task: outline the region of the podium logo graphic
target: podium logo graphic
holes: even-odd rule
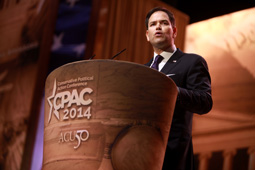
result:
[[[87,117],[85,118],[90,119],[91,116],[90,111],[90,107],[88,107],[83,113],[83,108],[78,106],[87,106],[91,104],[92,100],[88,97],[93,91],[90,87],[83,88],[79,93],[77,89],[71,89],[71,93],[70,91],[65,91],[57,93],[57,83],[55,78],[52,94],[52,95],[47,98],[50,108],[48,120],[49,124],[53,115],[52,116],[52,112],[58,120],[60,120],[60,116],[59,111],[61,109],[67,108],[63,111],[64,113],[63,120],[78,118],[82,118]],[[75,105],[79,107],[78,109],[74,108],[70,108],[74,105]]]
[[[84,130],[85,129],[81,130],[73,131],[61,132],[60,135],[59,143],[64,143],[77,141],[77,145],[74,146],[74,149],[78,149],[80,146],[82,141],[83,142],[84,142],[88,140],[89,138],[89,134],[88,130]]]

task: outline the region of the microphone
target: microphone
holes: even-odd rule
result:
[[[124,49],[112,57],[111,59],[113,59],[126,50],[126,48]]]
[[[89,60],[93,59],[96,55],[95,54],[89,58]]]

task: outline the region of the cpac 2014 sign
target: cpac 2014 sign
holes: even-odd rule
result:
[[[93,88],[87,87],[88,81],[93,81],[93,76],[89,77],[80,77],[57,83],[57,80],[55,79],[53,88],[52,95],[47,98],[48,103],[50,107],[48,121],[49,124],[54,116],[57,121],[63,121],[81,119],[85,119],[89,120],[91,117],[91,108],[92,100],[90,96],[93,92]],[[77,145],[74,146],[74,149],[78,149],[82,142],[86,142],[89,138],[89,132],[85,129],[81,129],[81,130],[61,132],[59,139],[59,143],[64,143],[77,141]]]

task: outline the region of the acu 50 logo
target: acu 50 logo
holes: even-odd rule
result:
[[[59,114],[60,109],[64,109],[63,112],[63,116],[62,120],[74,119],[76,118],[80,119],[81,118],[85,118],[90,119],[91,115],[91,107],[89,106],[87,109],[83,110],[83,107],[75,108],[77,107],[71,107],[72,105],[81,106],[85,106],[91,105],[92,101],[89,97],[89,96],[93,91],[92,89],[88,87],[84,88],[80,91],[77,91],[77,89],[72,89],[72,91],[65,91],[57,93],[55,92],[57,91],[56,78],[55,80],[52,95],[47,98],[48,104],[49,102],[50,108],[48,122],[49,123],[50,122],[52,117],[52,113],[54,113],[55,117],[59,120],[60,120],[60,112]]]

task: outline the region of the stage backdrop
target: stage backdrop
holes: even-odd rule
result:
[[[187,27],[187,31],[185,45],[185,51],[200,54],[207,60],[212,80],[212,95],[214,103],[213,109],[209,114],[202,116],[194,116],[193,136],[194,150],[199,159],[200,165],[199,170],[224,169],[241,170],[255,170],[255,106],[255,66],[255,8],[251,8],[200,22],[192,24]]]
[[[48,73],[49,73],[58,67],[67,63],[76,61],[84,59],[84,54],[86,50],[86,42],[92,8],[93,5],[96,5],[97,0],[85,0],[73,1],[59,0],[58,14],[56,24],[54,32],[54,38],[51,50],[50,60]],[[33,156],[31,166],[31,170],[39,170],[42,168],[43,154],[43,148],[44,126],[44,104],[43,102],[41,108],[40,119],[38,125],[36,136],[36,140],[33,151]]]
[[[153,50],[150,43],[146,39],[145,35],[146,31],[145,20],[146,15],[153,7],[162,6],[166,8],[171,10],[175,15],[176,19],[176,24],[178,31],[178,35],[176,41],[177,47],[183,50],[184,45],[185,31],[186,27],[189,23],[189,16],[184,13],[161,1],[157,0],[98,0],[97,9],[94,10],[99,12],[91,17],[94,22],[91,28],[94,28],[89,31],[87,49],[85,54],[85,58],[88,58],[95,54],[95,59],[107,59],[111,58],[116,54],[125,48],[127,50],[124,52],[115,59],[120,60],[130,61],[142,64],[146,64],[153,55]]]
[[[56,12],[58,1],[46,0],[1,0],[0,3],[0,170],[17,170],[21,169],[22,163],[30,159],[32,152],[33,140],[35,132],[41,98],[44,86],[53,34],[53,29],[55,25]],[[24,169],[28,169],[25,164]]]

